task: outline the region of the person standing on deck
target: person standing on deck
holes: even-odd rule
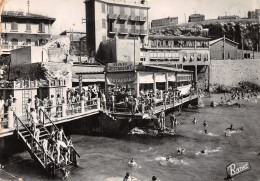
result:
[[[162,108],[160,115],[159,114],[160,125],[160,129],[163,130],[164,130],[165,126],[165,113],[163,109]]]
[[[174,128],[174,122],[176,118],[174,113],[174,111],[170,117],[171,127],[172,131]]]
[[[114,112],[115,104],[115,97],[114,93],[111,94],[112,108],[112,112]]]
[[[0,101],[0,132],[2,128],[2,123],[4,116],[4,106],[5,102],[4,101],[3,96],[1,96]]]

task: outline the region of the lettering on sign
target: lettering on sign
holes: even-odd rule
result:
[[[122,72],[129,71],[133,71],[134,68],[132,63],[130,62],[126,62],[122,63],[108,63],[107,68],[107,72]]]
[[[133,83],[136,79],[135,73],[134,72],[130,72],[128,73],[115,73],[117,74],[109,73],[107,74],[106,77],[109,83],[116,84],[126,84]]]
[[[227,172],[228,176],[232,178],[233,177],[237,175],[247,171],[251,169],[249,162],[239,162],[235,163],[231,163],[231,164],[227,166]]]

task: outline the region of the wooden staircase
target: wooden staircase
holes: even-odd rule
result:
[[[69,164],[65,165],[65,160],[61,161],[62,162],[58,164],[49,154],[45,152],[42,144],[44,139],[48,139],[50,137],[50,133],[43,124],[36,125],[38,126],[36,127],[40,130],[39,141],[36,140],[28,126],[26,125],[14,114],[14,117],[16,125],[16,131],[19,139],[22,140],[25,145],[27,150],[31,156],[40,166],[48,175],[53,177],[58,172],[70,171],[71,170],[77,166],[77,162],[76,155],[80,156],[79,155],[74,148],[71,149],[71,153],[70,160]],[[36,145],[38,145],[38,150],[36,150]]]

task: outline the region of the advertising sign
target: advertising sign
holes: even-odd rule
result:
[[[247,171],[251,169],[249,162],[238,162],[236,163],[232,163],[227,166],[227,172],[228,176],[232,178],[233,177],[237,175]]]
[[[120,63],[108,63],[107,68],[107,72],[121,72],[132,71],[134,70],[134,66],[132,62],[122,62]]]
[[[122,73],[112,74],[110,73],[106,75],[107,77],[107,82],[110,84],[116,84],[114,85],[122,84],[126,84],[133,83],[136,79],[135,73],[134,72],[131,72],[127,73]]]

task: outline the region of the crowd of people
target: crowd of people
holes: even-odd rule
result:
[[[113,112],[119,107],[125,106],[127,110],[127,112],[130,112],[134,114],[139,112],[148,111],[153,111],[157,104],[165,104],[163,105],[169,104],[175,102],[181,102],[184,97],[185,96],[181,94],[181,91],[173,89],[168,89],[168,91],[158,90],[156,90],[155,94],[152,90],[146,89],[147,90],[141,89],[140,92],[139,97],[135,96],[134,90],[130,89],[127,89],[123,87],[118,87],[120,88],[110,90],[108,94],[109,110]],[[190,95],[194,95],[194,90],[192,89],[191,88]],[[106,98],[102,99],[101,95],[101,101]]]

